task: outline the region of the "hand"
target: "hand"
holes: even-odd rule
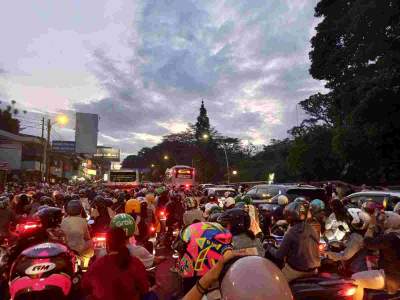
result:
[[[230,250],[225,252],[223,256],[214,267],[209,270],[200,280],[200,284],[205,288],[207,288],[211,285],[218,280],[224,265],[232,259],[239,256],[247,256],[248,254],[247,249],[243,249],[243,250],[232,251]]]

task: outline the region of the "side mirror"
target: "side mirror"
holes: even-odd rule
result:
[[[94,225],[95,221],[93,219],[89,219],[87,223],[89,225]]]

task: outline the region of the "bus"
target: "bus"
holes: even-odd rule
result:
[[[165,182],[167,185],[179,187],[184,187],[189,188],[194,186],[195,184],[195,168],[183,165],[178,165],[167,169],[165,175]]]
[[[120,169],[118,170],[110,170],[107,175],[109,175],[105,179],[105,186],[115,188],[132,188],[138,186],[140,183],[139,176],[140,174],[138,169]]]

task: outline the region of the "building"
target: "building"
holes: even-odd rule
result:
[[[0,129],[0,163],[3,163],[7,165],[9,175],[27,181],[39,180],[41,177],[41,172],[44,168],[42,160],[45,142],[45,139],[34,136],[22,134],[14,134]]]

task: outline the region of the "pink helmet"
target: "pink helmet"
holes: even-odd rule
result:
[[[177,245],[176,247],[181,256],[179,263],[180,272],[183,277],[187,278],[204,275],[209,270],[216,264],[226,250],[232,249],[232,236],[230,232],[225,229],[218,223],[204,222],[200,222],[191,225],[181,231],[179,235]]]

